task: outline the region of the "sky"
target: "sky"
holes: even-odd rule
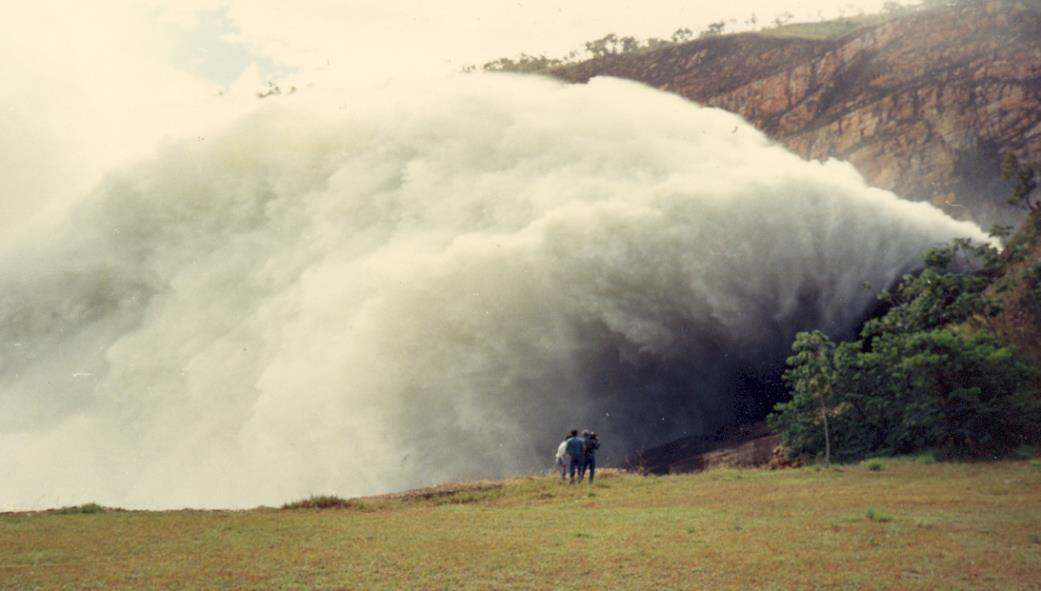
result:
[[[205,137],[206,132],[257,107],[256,92],[273,80],[288,89],[358,92],[370,87],[457,73],[466,64],[477,64],[521,53],[561,56],[604,34],[666,37],[682,26],[698,31],[713,21],[732,21],[730,28],[742,28],[754,13],[761,24],[787,11],[800,21],[880,10],[884,0],[827,1],[734,0],[724,3],[702,0],[598,0],[489,2],[485,0],[299,0],[291,3],[275,0],[180,0],[176,2],[109,0],[82,3],[43,0],[7,6],[0,29],[0,169],[0,243],[22,223],[83,194],[106,173],[146,156],[171,137]]]

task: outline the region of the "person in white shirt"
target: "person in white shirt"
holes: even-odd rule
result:
[[[562,441],[558,447],[555,458],[558,466],[560,467],[562,480],[567,480],[568,463],[569,457],[567,450],[569,440],[577,436],[577,430],[572,430],[569,436],[568,436]]]

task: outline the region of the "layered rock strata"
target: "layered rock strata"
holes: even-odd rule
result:
[[[988,223],[1016,217],[1005,203],[1006,188],[999,176],[1000,155],[1011,151],[1027,161],[1041,161],[1041,2],[1021,0],[987,0],[918,12],[856,31],[840,39],[819,41],[744,34],[710,38],[640,54],[613,55],[561,68],[550,73],[573,83],[604,75],[633,79],[705,104],[738,113],[798,154],[811,159],[838,158],[852,162],[872,184],[916,200],[929,200],[953,215]]]

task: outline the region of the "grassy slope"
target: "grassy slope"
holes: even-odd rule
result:
[[[610,475],[592,487],[563,485],[551,477],[528,478],[445,496],[369,499],[348,510],[260,510],[237,512],[110,512],[98,514],[17,514],[0,516],[0,588],[195,588],[242,587],[399,589],[571,588],[608,589],[687,588],[740,589],[841,588],[872,589],[1039,589],[1041,579],[1041,461],[968,464],[933,464],[906,460],[886,460],[880,472],[856,465],[826,472],[811,468],[775,472],[722,470],[694,475],[662,477]]]

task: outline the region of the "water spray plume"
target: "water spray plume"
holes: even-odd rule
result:
[[[600,432],[607,463],[635,448],[717,428],[737,418],[749,379],[774,372],[796,330],[817,328],[838,336],[853,331],[875,296],[862,285],[884,286],[915,264],[923,248],[961,235],[984,240],[979,228],[865,185],[849,164],[802,162],[733,115],[631,83],[605,79],[574,87],[534,78],[471,75],[443,84],[334,100],[296,96],[265,108],[222,133],[168,145],[157,157],[113,174],[69,211],[62,226],[0,252],[0,502],[8,510],[87,500],[128,507],[236,507],[275,504],[312,493],[365,494],[459,478],[488,477],[547,467],[560,435],[576,425]]]

